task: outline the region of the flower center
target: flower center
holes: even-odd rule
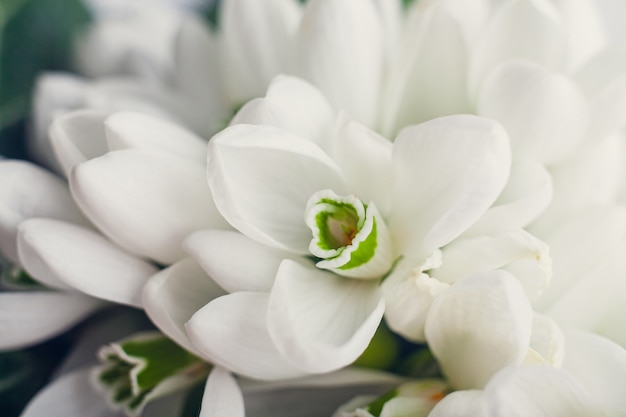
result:
[[[354,196],[341,197],[329,190],[324,190],[314,194],[309,200],[305,220],[312,231],[313,238],[308,248],[314,256],[321,259],[316,265],[321,268],[331,270],[341,275],[360,278],[378,278],[388,271],[391,265],[391,249],[390,241],[385,224],[373,203],[367,205]]]

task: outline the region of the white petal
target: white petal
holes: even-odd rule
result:
[[[139,113],[119,112],[110,116],[105,121],[109,150],[115,150],[131,148],[162,151],[169,154],[189,159],[197,162],[204,163],[206,156],[206,142],[191,132],[170,122]]]
[[[223,290],[209,277],[202,270],[193,259],[185,259],[161,271],[149,279],[144,288],[143,295],[143,303],[146,313],[161,331],[185,348],[192,352],[197,352],[190,342],[184,330],[184,324],[191,318],[193,314],[213,299],[224,294]]]
[[[191,232],[208,227],[225,228],[225,222],[217,212],[204,178],[203,166],[183,158],[161,153],[134,149],[113,152],[77,166],[70,177],[71,190],[78,203],[99,228],[114,241],[131,252],[167,264],[183,258],[182,241]]]
[[[154,266],[123,251],[99,234],[76,225],[49,219],[32,219],[21,224],[18,237],[18,249],[23,266],[33,277],[49,275],[75,289],[98,298],[141,308],[141,290],[147,279],[157,271]]]
[[[65,331],[77,323],[103,304],[95,300],[78,294],[53,292],[2,292],[0,296],[0,350],[12,350],[29,346],[47,339]]]
[[[537,64],[520,61],[512,61],[497,67],[486,79],[480,91],[477,106],[477,113],[483,116],[492,118],[502,123],[510,136],[513,152],[533,157],[547,164],[551,164],[563,160],[573,153],[582,142],[589,117],[589,107],[583,94],[573,81],[560,74],[550,72]]]
[[[229,76],[226,80],[228,95],[236,103],[244,102],[254,97],[262,96],[271,79],[286,68],[292,41],[300,16],[300,8],[295,0],[272,0],[268,2],[259,2],[255,0],[225,0],[221,7],[220,19],[222,60],[225,73]]]
[[[549,255],[549,249],[546,244],[522,229],[493,236],[484,236],[472,238],[458,239],[445,246],[442,250],[443,256],[442,266],[432,271],[432,276],[444,282],[453,283],[468,276],[512,265],[514,274],[520,282],[531,299],[536,297],[548,286],[551,276],[551,259]],[[528,269],[515,264],[519,263],[527,265]],[[515,274],[517,270],[520,274]]]
[[[215,367],[211,372],[207,380],[202,401],[202,405],[199,417],[222,417],[226,416],[233,417],[244,417],[245,415],[243,395],[236,381],[229,372],[219,367]]]
[[[383,98],[381,130],[388,135],[395,135],[400,128],[441,116],[452,114],[469,113],[469,107],[467,93],[467,81],[468,55],[460,26],[445,7],[414,7],[407,18],[406,30],[401,43],[397,49],[395,59],[392,63],[385,97]]]
[[[308,199],[316,192],[323,189],[331,189],[341,195],[346,194],[341,174],[333,161],[318,147],[313,143],[272,126],[233,125],[214,137],[209,143],[208,164],[208,180],[217,206],[224,217],[236,228],[251,238],[274,247],[299,253],[307,253],[311,234],[303,221]]]
[[[298,259],[293,254],[272,248],[254,241],[238,232],[230,231],[204,230],[192,234],[184,242],[185,249],[191,254],[207,273],[217,281],[220,286],[229,292],[244,291],[269,291],[273,284],[279,265],[283,259]]]
[[[342,169],[352,186],[351,191],[363,201],[374,201],[378,207],[384,214],[388,214],[390,206],[390,196],[392,164],[392,146],[391,142],[373,131],[358,123],[351,120],[343,114],[338,119],[330,145],[329,153]]]
[[[488,417],[483,392],[479,390],[464,390],[450,393],[439,402],[428,416],[429,417]]]
[[[30,155],[38,162],[60,174],[64,172],[54,153],[48,132],[54,118],[74,109],[85,107],[84,96],[87,85],[81,77],[66,73],[47,72],[38,77],[34,88],[33,123],[32,135],[29,135],[27,145]]]
[[[566,354],[563,368],[576,376],[589,392],[595,396],[602,404],[606,417],[614,417],[623,416],[626,412],[626,398],[623,394],[623,388],[626,384],[626,351],[612,341],[590,333],[569,330],[565,332]]]
[[[626,124],[626,117],[622,110],[626,105],[626,75],[622,75],[606,86],[600,93],[595,96],[591,102],[591,113],[592,117],[589,130],[596,140],[599,140],[618,130],[623,128]]]
[[[617,198],[621,187],[622,177],[624,148],[624,141],[621,135],[616,134],[602,141],[597,141],[580,148],[574,157],[552,168],[551,173],[554,191],[552,201],[548,207],[531,226],[533,232],[545,234],[571,221],[572,217],[584,210],[594,206],[612,204]]]
[[[398,250],[404,253],[429,253],[454,239],[479,218],[495,200],[504,187],[510,168],[510,151],[506,133],[500,125],[487,119],[465,115],[442,117],[405,130],[397,137],[393,150],[393,212],[390,219],[390,231],[395,238]]]
[[[212,133],[225,124],[231,113],[223,89],[223,81],[226,76],[220,73],[219,62],[216,58],[217,52],[217,42],[204,21],[193,15],[190,15],[182,22],[175,45],[176,63],[175,80],[176,84],[187,96],[196,100],[205,115],[207,132]]]
[[[383,41],[381,22],[372,1],[348,0],[341,1],[325,0],[314,0],[307,3],[298,34],[295,53],[295,73],[319,87],[336,109],[345,110],[351,117],[369,126],[373,126],[382,75]]]
[[[186,325],[186,331],[194,347],[209,361],[239,374],[258,379],[271,380],[297,377],[305,374],[289,363],[278,351],[270,337],[267,327],[267,318],[268,294],[252,292],[238,292],[217,298],[194,314]]]
[[[549,69],[558,70],[564,68],[567,49],[567,36],[564,26],[553,5],[547,0],[515,0],[503,4],[492,17],[474,46],[473,57],[470,68],[469,87],[471,96],[475,97],[484,79],[495,66],[508,60],[517,58],[532,61],[542,65]]]
[[[230,124],[257,124],[277,126],[304,138],[311,140],[322,147],[328,142],[334,116],[334,111],[322,93],[316,87],[305,81],[295,77],[283,75],[279,75],[273,79],[264,98],[252,100],[244,105],[232,120]]]
[[[107,150],[107,145],[103,122],[109,113],[92,110],[78,110],[56,118],[50,127],[49,135],[52,146],[57,159],[63,168],[65,177],[69,177],[69,173],[74,166],[80,163],[104,154]]]
[[[17,228],[22,221],[34,217],[45,217],[68,221],[84,225],[89,224],[73,201],[66,184],[59,178],[47,171],[33,164],[21,161],[7,161],[0,161],[0,251],[13,262],[18,262],[17,246]]]
[[[565,326],[592,331],[601,334],[622,345],[626,345],[626,330],[623,325],[623,301],[626,296],[626,281],[620,278],[626,275],[626,260],[623,256],[626,246],[623,242],[610,247],[610,255],[596,260],[592,269],[580,272],[545,311],[550,316]]]
[[[626,72],[626,57],[619,47],[614,46],[606,48],[602,51],[589,59],[571,75],[584,92],[589,99],[593,98],[613,81]]]
[[[391,329],[409,340],[416,342],[425,342],[424,328],[428,312],[434,299],[442,292],[447,290],[450,285],[431,277],[423,272],[436,268],[441,265],[441,253],[437,251],[421,265],[416,266],[410,259],[404,258],[395,268],[391,275],[381,285],[386,303],[385,317]]]
[[[92,386],[90,378],[91,369],[89,368],[68,374],[49,384],[33,398],[22,413],[20,417],[47,417],[54,416],[77,417],[120,417],[119,413],[112,411],[106,403],[104,398]]]
[[[553,261],[553,278],[550,286],[535,303],[535,308],[539,311],[547,311],[575,282],[583,277],[605,257],[609,254],[609,250],[621,242],[626,231],[626,212],[620,207],[599,207],[581,213],[554,232],[544,237],[544,241],[548,244]]]
[[[525,363],[545,363],[557,367],[562,365],[565,353],[564,341],[564,337],[563,333],[557,324],[548,317],[535,313],[533,319],[532,332],[529,351]]]
[[[497,371],[507,366],[521,363],[527,352],[531,335],[532,311],[523,290],[514,277],[502,271],[494,271],[464,280],[456,284],[436,298],[431,307],[426,323],[425,332],[431,351],[438,361],[450,384],[454,387],[460,389],[482,388]]]
[[[530,158],[524,158],[516,156],[511,167],[511,172],[507,184],[495,202],[479,220],[465,232],[463,236],[476,236],[500,233],[507,230],[511,230],[524,227],[537,218],[552,202],[553,190],[552,177],[544,165]]]
[[[348,279],[285,259],[281,264],[270,296],[268,310],[268,324],[270,334],[278,349],[294,366],[312,373],[326,372],[338,369],[351,363],[358,358],[368,345],[378,326],[383,315],[384,305],[376,283]]]
[[[570,374],[550,366],[534,365],[536,366],[511,367],[500,372],[490,380],[484,391],[484,396],[490,416],[524,417],[530,416],[543,417],[595,417],[604,416],[603,410],[597,402],[581,384],[581,383]]]

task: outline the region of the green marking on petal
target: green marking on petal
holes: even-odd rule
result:
[[[95,379],[99,386],[106,394],[115,409],[120,409],[130,416],[138,415],[146,404],[156,398],[189,387],[208,374],[210,366],[179,346],[171,340],[159,333],[154,332],[134,335],[127,339],[101,348],[99,356],[104,365],[95,371]]]
[[[373,222],[372,230],[365,240],[358,245],[357,249],[350,253],[350,261],[338,269],[345,270],[355,268],[369,262],[374,257],[378,244],[377,225],[376,220],[374,217]]]
[[[359,218],[356,208],[350,204],[339,202],[328,199],[323,199],[317,204],[322,204],[326,205],[327,209],[318,213],[316,217],[316,222],[319,232],[317,244],[321,249],[326,250],[338,249],[350,245],[358,231]]]

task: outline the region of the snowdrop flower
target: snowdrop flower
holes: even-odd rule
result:
[[[340,113],[333,131],[334,112],[319,91],[309,84],[295,78],[279,77],[272,84],[265,99],[253,100],[241,109],[230,127],[214,137],[209,144],[208,177],[217,208],[238,231],[202,231],[187,238],[186,247],[215,281],[231,294],[214,299],[192,316],[184,331],[179,320],[181,311],[189,312],[174,292],[176,279],[168,275],[192,275],[183,271],[191,267],[180,262],[147,285],[154,291],[145,303],[151,316],[170,317],[170,334],[186,334],[192,347],[209,360],[243,375],[265,379],[279,379],[310,373],[326,372],[351,364],[367,346],[384,313],[386,300],[389,325],[416,340],[423,340],[423,328],[429,305],[437,295],[463,276],[464,248],[448,254],[450,269],[442,274],[448,282],[432,278],[427,274],[441,266],[441,248],[451,242],[485,213],[503,188],[508,175],[510,154],[506,134],[495,122],[467,115],[444,118],[404,130],[393,144]],[[468,267],[467,274],[489,270],[529,257],[546,256],[542,244],[520,230],[509,234],[488,237],[486,247],[505,242],[510,250],[480,260]],[[535,272],[529,275],[545,284],[546,272]],[[195,306],[202,307],[202,300],[198,297]],[[402,317],[394,313],[404,309]],[[400,258],[395,270],[391,266]],[[262,124],[240,124],[245,121]]]

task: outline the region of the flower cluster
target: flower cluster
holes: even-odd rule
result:
[[[48,74],[41,76],[35,95],[32,157],[49,170],[27,161],[0,160],[0,251],[5,259],[0,311],[0,349],[26,347],[59,333],[112,302],[144,310],[158,332],[127,332],[100,342],[100,363],[61,376],[31,401],[23,416],[85,415],[90,407],[132,415],[182,415],[184,399],[194,384],[204,380],[200,416],[333,415],[337,417],[466,416],[623,416],[626,412],[626,340],[623,299],[626,294],[626,216],[622,178],[626,88],[626,63],[619,45],[613,45],[591,0],[417,0],[411,3],[392,0],[222,0],[216,29],[207,27],[188,7],[173,7],[173,2],[93,3],[100,16],[76,48],[82,75]]]

